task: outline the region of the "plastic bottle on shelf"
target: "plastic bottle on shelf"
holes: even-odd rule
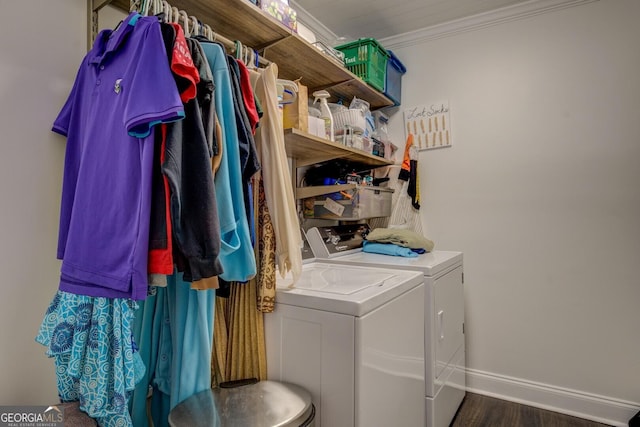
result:
[[[331,96],[326,90],[320,90],[313,93],[314,99],[314,105],[319,101],[321,114],[320,118],[325,121],[325,130],[326,138],[332,140],[330,141],[335,141],[335,138],[333,124],[333,117],[329,108],[327,99]]]

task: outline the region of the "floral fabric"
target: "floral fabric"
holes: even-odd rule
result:
[[[137,382],[142,378],[145,368],[133,340],[132,327],[137,303],[129,299],[84,296],[58,291],[47,310],[36,338],[37,342],[47,347],[46,354],[55,360],[58,392],[63,402],[79,401],[81,410],[97,420],[101,427],[132,426],[127,406],[128,399]]]

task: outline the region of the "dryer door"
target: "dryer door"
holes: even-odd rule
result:
[[[435,334],[434,339],[436,351],[435,370],[435,377],[438,378],[447,366],[460,346],[464,344],[464,335],[463,331],[464,315],[464,298],[462,278],[462,266],[460,266],[435,280],[435,287],[434,309],[433,317],[435,329]]]

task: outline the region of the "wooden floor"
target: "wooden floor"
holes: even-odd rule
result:
[[[604,427],[607,425],[554,412],[544,410],[520,404],[466,392],[468,393],[450,427]]]

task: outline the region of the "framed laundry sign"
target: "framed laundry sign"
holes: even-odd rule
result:
[[[420,150],[424,150],[451,147],[452,143],[451,127],[449,101],[440,101],[404,109],[404,118],[406,134],[407,138],[412,133],[414,140],[414,145]]]

